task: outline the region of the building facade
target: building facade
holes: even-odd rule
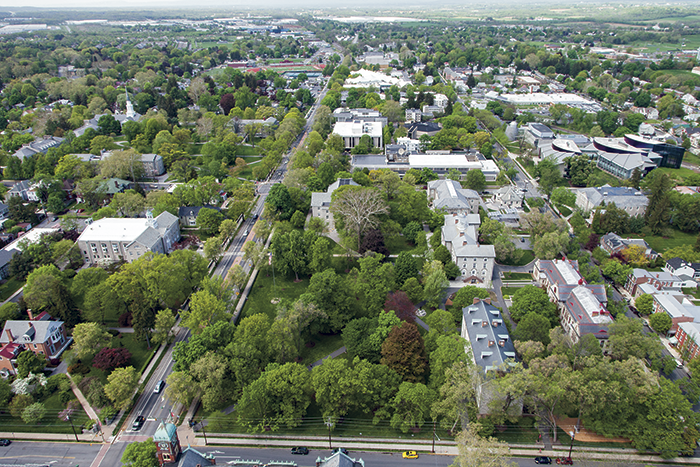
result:
[[[492,279],[496,255],[494,245],[479,245],[478,240],[478,230],[480,223],[480,218],[478,214],[454,214],[445,216],[445,223],[441,230],[442,242],[451,254],[453,260],[460,270],[462,280],[467,283],[490,287]]]

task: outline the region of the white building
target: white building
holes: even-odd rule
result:
[[[585,212],[590,212],[602,204],[608,205],[614,202],[618,209],[622,209],[631,216],[639,216],[644,215],[648,202],[647,197],[640,191],[636,189],[628,187],[612,187],[606,184],[600,187],[582,188],[573,190],[576,195],[576,206]]]
[[[478,230],[480,223],[480,218],[478,214],[469,214],[463,215],[453,214],[445,216],[445,223],[441,230],[442,242],[450,252],[453,260],[460,269],[462,278],[466,283],[481,284],[486,287],[490,287],[492,278],[496,255],[494,245],[478,245]]]
[[[155,218],[149,212],[146,218],[103,218],[87,226],[78,239],[78,244],[88,264],[108,263],[123,260],[131,263],[147,252],[168,253],[172,251],[173,245],[180,239],[179,218],[166,211]]]
[[[383,126],[381,122],[370,122],[353,121],[349,122],[337,122],[334,126],[333,133],[342,137],[344,142],[345,149],[351,149],[358,145],[362,136],[367,135],[371,138],[373,146],[379,148],[383,147]]]

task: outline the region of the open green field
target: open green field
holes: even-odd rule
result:
[[[512,272],[505,272],[503,273],[505,281],[506,280],[532,280],[532,275],[528,273]]]
[[[4,410],[0,412],[0,424],[5,432],[23,432],[73,434],[70,423],[59,419],[57,414],[66,408],[66,405],[61,403],[58,390],[47,397],[36,401],[42,402],[46,410],[46,414],[37,425],[28,425],[19,417],[13,417],[9,411]],[[71,416],[77,433],[81,433],[81,426],[90,419],[79,405],[76,410]]]
[[[681,180],[691,175],[695,174],[697,173],[689,169],[683,168],[678,169],[666,168],[657,168],[656,171],[660,171],[669,175],[670,177]]]
[[[262,313],[267,314],[270,319],[274,319],[276,315],[275,305],[270,301],[274,298],[293,301],[306,291],[309,284],[309,279],[305,278],[298,282],[294,282],[294,276],[288,277],[276,271],[273,279],[273,271],[272,267],[267,265],[262,267],[254,283],[245,305],[242,310],[241,319],[258,313]]]
[[[0,286],[0,300],[5,301],[24,285],[25,281],[19,281],[14,278],[10,278]]]
[[[642,238],[656,251],[662,253],[668,249],[688,244],[694,245],[698,235],[694,233],[686,233],[676,230],[670,230],[667,236],[650,236],[628,235],[632,238]]]
[[[405,237],[397,235],[396,236],[392,236],[385,239],[385,245],[389,251],[391,255],[396,255],[400,253],[405,251],[409,251],[413,249],[413,245],[408,242]]]
[[[335,335],[322,335],[313,337],[301,351],[302,364],[307,366],[327,356],[333,352],[343,347],[342,336],[339,334]],[[311,343],[314,347],[308,347]]]
[[[236,148],[236,155],[239,156],[257,156],[262,152],[258,148],[254,146],[240,145]]]
[[[532,250],[520,250],[523,252],[520,258],[517,262],[508,262],[500,263],[509,266],[523,266],[529,263],[535,259],[534,254]]]

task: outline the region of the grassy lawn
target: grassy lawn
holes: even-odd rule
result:
[[[511,266],[523,266],[529,263],[535,259],[534,254],[532,250],[520,250],[523,252],[520,259],[516,262],[505,262],[501,264]]]
[[[131,364],[141,374],[154,354],[156,348],[152,346],[149,350],[146,342],[136,341],[133,333],[123,333],[121,338],[113,338],[112,346],[116,347],[120,346],[128,348],[132,355]]]
[[[252,161],[248,160],[251,158],[246,158],[246,161],[248,164],[238,175],[239,178],[243,178],[249,180],[254,180],[252,172],[253,170],[254,165],[251,165],[251,162],[257,162],[257,159],[256,161]]]
[[[682,181],[685,178],[692,175],[697,173],[689,169],[683,168],[678,169],[666,168],[658,168],[657,170],[667,174],[672,178]]]
[[[288,277],[276,271],[273,282],[273,272],[271,266],[265,266],[260,271],[253,286],[250,294],[243,308],[241,319],[259,313],[265,313],[273,320],[276,315],[275,305],[270,302],[274,298],[282,299],[293,301],[306,291],[309,284],[309,279],[305,278],[296,284],[294,281],[294,276]]]
[[[521,287],[501,287],[501,292],[504,297],[507,296],[512,296],[516,291],[520,290]]]
[[[503,431],[496,430],[493,435],[500,440],[510,443],[523,444],[533,444],[537,442],[539,434],[538,430],[535,427],[535,419],[528,417],[522,417],[518,419],[517,424],[507,424],[505,430]]]
[[[683,161],[688,163],[698,165],[700,166],[700,156],[697,155],[690,152],[686,152],[685,157],[684,155]]]
[[[696,298],[696,299],[700,299],[700,292],[695,288],[683,288],[682,291],[685,294],[690,295]]]
[[[396,255],[404,251],[409,251],[413,249],[413,245],[412,245],[402,236],[397,235],[389,237],[385,240],[385,244],[391,255]]]
[[[240,145],[236,148],[236,155],[239,156],[253,156],[258,155],[260,154],[260,150],[254,146]]]
[[[630,238],[642,238],[656,251],[662,253],[667,249],[688,244],[694,245],[697,238],[697,234],[691,233],[686,233],[676,230],[669,230],[669,236],[647,236],[643,237],[636,235],[630,235]]]
[[[566,216],[564,217],[571,215],[572,213],[571,209],[570,209],[566,206],[563,204],[556,204],[557,209],[558,208],[562,215]]]
[[[25,281],[19,281],[14,278],[10,278],[0,286],[0,300],[4,301],[7,299],[24,285]]]
[[[59,392],[55,391],[50,397],[38,401],[44,403],[46,410],[46,416],[36,425],[28,425],[23,422],[21,418],[12,416],[9,411],[0,411],[0,426],[2,426],[4,431],[70,434],[73,433],[70,423],[60,420],[57,415],[61,411],[67,407],[59,401]],[[81,434],[81,427],[89,418],[80,406],[71,416],[77,433]]]
[[[314,347],[303,347],[301,352],[302,364],[306,366],[311,364],[327,356],[333,352],[343,347],[342,337],[340,333],[336,335],[319,335],[312,338],[309,343],[313,343]]]
[[[528,273],[512,272],[504,272],[504,278],[507,280],[532,280],[532,275]]]

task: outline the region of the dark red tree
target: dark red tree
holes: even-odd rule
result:
[[[398,292],[388,293],[384,306],[384,310],[387,311],[393,310],[400,319],[404,321],[411,322],[415,322],[415,315],[414,311],[416,307],[414,305],[410,300],[405,292],[401,291],[396,291]]]
[[[228,115],[231,109],[235,108],[235,99],[233,94],[227,93],[222,95],[219,104],[223,111],[225,115]]]
[[[381,231],[377,229],[373,229],[368,231],[364,236],[361,243],[360,248],[361,255],[367,251],[371,251],[388,257],[389,252],[385,245],[384,237]]]
[[[584,248],[589,251],[591,251],[595,249],[599,244],[600,237],[599,235],[595,233],[591,233],[587,242]]]
[[[382,345],[381,353],[382,355],[381,364],[385,365],[397,372],[404,381],[413,382],[425,382],[425,376],[428,372],[428,360],[423,340],[415,324],[406,322],[402,322],[401,326],[396,326],[392,329]]]
[[[131,354],[127,348],[104,348],[94,357],[92,366],[104,371],[110,371],[116,368],[126,366],[129,362],[131,358]]]

